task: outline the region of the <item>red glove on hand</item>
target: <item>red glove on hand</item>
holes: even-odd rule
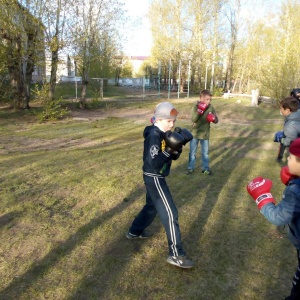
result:
[[[271,202],[275,204],[275,200],[270,192],[272,185],[272,181],[268,179],[264,179],[263,177],[257,177],[251,181],[247,186],[247,190],[248,192],[255,201],[258,207],[258,209],[260,209],[266,204]]]
[[[280,177],[283,184],[288,185],[289,181],[295,179],[299,178],[297,177],[299,176],[293,175],[289,172],[288,166],[284,166],[284,168],[283,166],[280,173]]]
[[[206,117],[206,119],[209,123],[214,122],[215,122],[216,118],[214,114],[210,112],[209,112]]]
[[[197,112],[199,115],[203,115],[203,114],[208,107],[208,105],[202,102],[199,102],[197,108]]]

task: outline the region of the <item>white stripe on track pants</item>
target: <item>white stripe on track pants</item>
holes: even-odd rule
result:
[[[130,232],[137,235],[142,233],[144,229],[150,225],[153,221],[157,213],[165,229],[167,237],[169,248],[169,255],[174,256],[185,255],[185,251],[184,251],[182,246],[180,230],[178,222],[178,211],[174,202],[171,194],[167,185],[165,178],[158,177],[154,177],[144,175],[144,180],[146,187],[147,191],[146,196],[146,203],[131,225]]]

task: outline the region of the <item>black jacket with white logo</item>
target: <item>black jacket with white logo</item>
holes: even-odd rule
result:
[[[143,135],[145,140],[144,141],[143,164],[143,170],[145,175],[149,176],[164,177],[169,175],[172,161],[178,159],[181,153],[175,154],[171,154],[165,151],[165,145],[164,132],[160,130],[157,126],[153,125],[145,127]]]

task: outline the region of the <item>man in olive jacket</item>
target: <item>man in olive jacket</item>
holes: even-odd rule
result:
[[[211,175],[212,173],[209,166],[209,145],[210,129],[211,123],[218,123],[218,118],[215,111],[214,107],[210,104],[212,96],[209,90],[202,90],[200,93],[200,99],[192,108],[192,114],[191,119],[193,123],[191,131],[194,137],[190,143],[189,161],[187,174],[192,174],[194,171],[196,163],[196,154],[198,147],[199,141],[201,146],[201,168],[203,174]]]

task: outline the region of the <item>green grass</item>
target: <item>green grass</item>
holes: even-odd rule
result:
[[[57,98],[62,97],[65,99],[74,98],[76,97],[76,87],[75,83],[65,82],[67,83],[60,83],[56,85],[55,94]],[[99,84],[95,81],[90,81],[87,88],[87,97],[90,98],[100,98],[100,88]],[[105,88],[104,92],[104,96],[107,97],[123,97],[126,95],[124,92],[120,92],[120,88],[113,86],[109,85]],[[81,83],[77,83],[77,97],[80,98],[81,94],[82,85]]]
[[[219,99],[212,100],[221,121],[212,127],[210,146],[211,165],[214,176],[200,175],[200,168],[192,175],[186,176],[189,147],[184,148],[181,158],[173,163],[171,173],[167,180],[177,206],[184,245],[188,255],[197,263],[193,270],[183,270],[166,264],[167,244],[164,230],[157,218],[148,230],[156,234],[153,238],[143,241],[126,240],[125,234],[132,220],[144,203],[145,192],[142,180],[142,157],[143,143],[142,132],[145,125],[149,124],[150,114],[144,119],[133,119],[122,117],[123,109],[151,111],[160,100],[107,100],[101,109],[107,112],[108,118],[86,122],[70,119],[40,124],[35,118],[34,111],[14,112],[0,108],[0,299],[162,299],[198,299],[241,299],[281,299],[288,295],[297,262],[295,251],[287,239],[285,232],[269,223],[259,212],[246,190],[247,182],[259,175],[273,179],[272,193],[279,203],[284,187],[279,178],[280,166],[274,162],[278,145],[272,141],[275,132],[282,129],[283,121],[278,108],[263,104],[256,108],[250,106],[250,99],[237,104],[235,99]],[[189,115],[192,103],[197,99],[171,99],[180,112],[176,126],[190,128]],[[119,117],[111,117],[110,112],[120,111]]]

